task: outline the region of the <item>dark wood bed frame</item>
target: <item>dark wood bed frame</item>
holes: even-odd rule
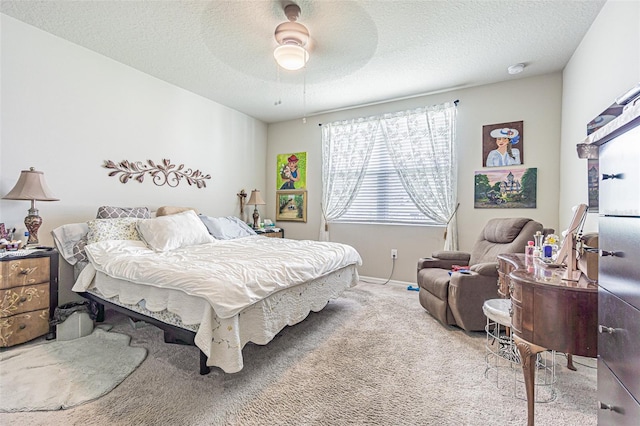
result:
[[[195,346],[195,332],[177,327],[173,325],[165,323],[156,319],[118,305],[100,298],[88,292],[80,292],[78,294],[96,304],[98,309],[98,314],[96,320],[98,322],[104,321],[104,310],[105,306],[113,310],[121,313],[135,320],[141,320],[157,327],[164,331],[164,339],[165,343],[169,343],[185,345]],[[207,375],[210,371],[210,367],[206,366],[207,356],[200,349],[199,364],[199,371],[201,375]]]

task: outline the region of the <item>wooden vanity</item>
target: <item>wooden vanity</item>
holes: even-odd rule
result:
[[[534,390],[536,354],[546,350],[554,350],[568,354],[590,357],[597,357],[598,325],[598,287],[596,282],[589,281],[583,273],[577,281],[570,281],[563,279],[564,269],[545,264],[539,260],[525,262],[524,254],[503,254],[498,256],[500,277],[498,286],[505,286],[500,291],[511,297],[512,302],[511,321],[511,329],[516,345],[521,356],[528,404],[528,425],[534,425]]]

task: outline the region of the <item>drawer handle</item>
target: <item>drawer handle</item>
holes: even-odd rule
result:
[[[603,403],[605,402],[599,401],[598,402],[599,408],[602,410],[610,410],[615,412],[620,411],[614,405]]]
[[[600,401],[598,401],[598,404],[600,404],[600,409],[603,410],[613,410],[613,405],[609,404],[605,404],[604,402]]]
[[[620,173],[616,174],[602,174],[602,180],[615,179],[622,179],[624,178],[624,174],[623,173]]]
[[[27,297],[26,296],[22,296],[21,298],[20,296],[19,303],[23,303],[27,301]]]
[[[599,325],[598,328],[599,333],[603,334],[604,333],[613,334],[615,333],[615,329],[613,328],[601,325]]]
[[[603,257],[611,256],[612,257],[623,257],[622,254],[622,252],[610,251],[604,250],[600,250],[600,256]]]
[[[28,275],[31,271],[30,269],[22,269],[20,272],[20,274],[24,275]]]
[[[26,324],[21,324],[19,327],[20,330],[23,330],[27,327]]]

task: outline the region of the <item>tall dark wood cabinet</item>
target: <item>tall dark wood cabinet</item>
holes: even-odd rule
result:
[[[598,425],[637,425],[640,418],[640,111],[640,101],[633,107],[628,107],[622,115],[589,137],[586,142],[599,145],[599,245],[600,249],[598,291]]]

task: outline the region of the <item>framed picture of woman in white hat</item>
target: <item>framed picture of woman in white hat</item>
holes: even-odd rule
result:
[[[524,153],[523,124],[522,120],[517,122],[501,123],[483,126],[483,167],[500,167],[524,164]]]

